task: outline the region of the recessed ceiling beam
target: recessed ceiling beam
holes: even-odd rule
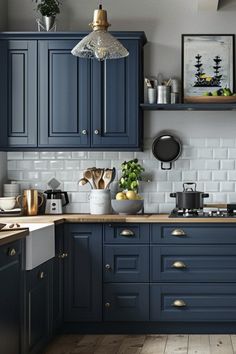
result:
[[[220,0],[198,0],[198,10],[200,11],[204,10],[203,11],[207,10],[205,11],[217,11],[219,7],[219,4]]]

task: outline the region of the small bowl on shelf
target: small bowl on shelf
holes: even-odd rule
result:
[[[111,201],[112,209],[113,209],[115,213],[122,215],[132,215],[136,214],[143,209],[144,201],[143,199],[135,200],[118,200],[114,199],[112,200]]]
[[[14,208],[16,203],[16,198],[14,197],[0,197],[0,209],[5,210],[10,210]]]

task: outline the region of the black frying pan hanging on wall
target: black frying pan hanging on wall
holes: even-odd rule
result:
[[[166,170],[170,170],[172,167],[172,162],[178,159],[181,154],[182,150],[182,146],[180,140],[176,137],[174,135],[170,134],[166,133],[168,134],[164,134],[160,135],[154,139],[152,146],[152,152],[155,158],[161,161],[161,169]],[[165,168],[164,165],[165,163],[169,163],[169,167]]]

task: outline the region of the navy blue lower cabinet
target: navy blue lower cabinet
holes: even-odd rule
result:
[[[103,252],[103,270],[104,274],[103,278],[105,282],[149,282],[149,245],[137,245],[105,245]]]
[[[0,296],[0,352],[4,354],[17,354],[21,353],[21,308],[23,301],[21,289],[23,280],[22,262],[21,241],[17,241],[0,247],[0,281],[1,285]]]
[[[184,244],[236,244],[236,224],[210,224],[206,223],[200,224],[179,223],[177,224],[151,224],[151,243]]]
[[[53,260],[49,260],[31,271],[27,271],[26,278],[27,291],[26,292],[26,323],[25,354],[35,354],[42,353],[43,349],[48,342],[51,336],[52,328],[52,276]]]
[[[184,245],[171,245],[167,246],[159,245],[151,245],[151,281],[154,282],[211,282],[236,282],[236,249],[230,245],[205,245],[204,247],[199,245],[192,245],[188,246]]]
[[[64,228],[63,224],[55,226],[55,257],[53,260],[53,330],[54,334],[57,330],[59,330],[63,323],[63,295],[64,267],[64,263],[68,255],[64,251]]]
[[[124,224],[117,223],[113,223],[111,224],[105,224],[104,227],[104,243],[113,243],[124,244],[145,243],[149,243],[149,224],[136,224],[122,223]]]
[[[223,284],[218,283],[208,284],[198,284],[171,283],[167,284],[150,284],[150,313],[151,321],[160,321],[173,322],[177,321],[184,322],[209,322],[213,321],[218,322],[236,321],[236,284],[231,284],[227,283]]]
[[[104,321],[148,321],[149,319],[149,284],[135,284],[118,283],[114,284],[104,284],[103,305],[103,317]]]
[[[64,321],[69,322],[94,321],[102,321],[102,224],[66,224],[64,229],[65,247],[65,251],[68,255],[64,263],[64,276]]]

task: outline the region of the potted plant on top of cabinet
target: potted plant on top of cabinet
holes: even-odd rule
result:
[[[53,27],[55,22],[56,15],[60,13],[60,2],[57,0],[42,0],[42,1],[38,3],[38,2],[38,0],[35,0],[36,4],[37,2],[38,4],[37,7],[37,11],[41,13],[42,17],[42,22],[46,31],[50,31]]]

